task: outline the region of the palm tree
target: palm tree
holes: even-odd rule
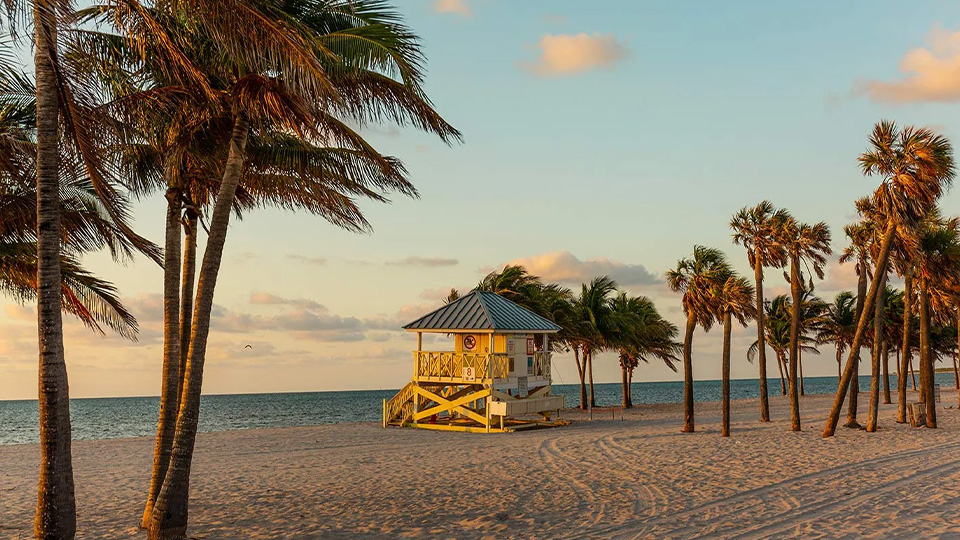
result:
[[[650,357],[660,358],[672,371],[677,372],[675,364],[680,347],[674,340],[678,329],[659,315],[653,302],[645,297],[632,297],[623,291],[611,300],[611,317],[614,323],[614,333],[610,347],[618,349],[622,376],[622,404],[624,408],[632,408],[631,388],[633,371],[638,366],[640,361],[648,362]]]
[[[823,222],[812,225],[798,222],[792,217],[783,221],[775,232],[778,241],[787,252],[790,262],[790,279],[792,298],[791,341],[788,380],[791,408],[792,431],[801,431],[797,374],[800,346],[800,329],[803,291],[801,265],[805,265],[822,280],[824,276],[823,267],[827,261],[825,256],[831,253],[829,227]],[[812,277],[810,287],[812,288]]]
[[[790,336],[792,321],[792,303],[788,295],[779,295],[765,302],[764,310],[765,314],[765,343],[775,352],[780,369],[781,385],[781,395],[787,395],[786,382],[784,378],[784,368],[788,368],[788,360],[791,343]],[[801,336],[800,342],[801,352],[813,354],[819,354],[818,350],[813,346],[817,343],[814,339]],[[759,347],[758,341],[754,341],[747,350],[747,360],[753,362],[757,356]]]
[[[871,381],[871,391],[866,432],[876,432],[878,421],[878,414],[880,393],[881,359],[883,352],[884,302],[886,298],[885,294],[879,294],[875,305],[873,319],[873,339],[871,340],[872,358]],[[885,273],[880,274],[874,273],[874,280],[880,282],[885,292],[887,277]]]
[[[904,307],[904,293],[888,285],[885,291],[884,298],[883,329],[882,374],[884,404],[892,404],[889,380],[889,350],[891,345],[901,342],[902,323]]]
[[[826,315],[820,325],[816,338],[818,343],[825,344],[830,343],[836,347],[836,358],[838,374],[838,382],[841,375],[841,364],[843,352],[852,340],[855,329],[856,321],[855,306],[856,298],[852,292],[844,291],[836,295],[833,303],[828,306]]]
[[[460,135],[437,115],[421,91],[422,58],[417,37],[404,26],[397,15],[381,2],[354,1],[319,4],[238,4],[242,9],[236,22],[252,12],[266,23],[254,23],[260,33],[256,37],[269,41],[269,54],[249,54],[249,44],[230,41],[216,55],[196,56],[216,89],[212,108],[220,125],[229,125],[230,134],[222,148],[228,148],[210,224],[206,251],[201,264],[186,364],[169,466],[151,514],[149,538],[167,538],[185,535],[188,481],[196,430],[205,351],[214,292],[227,227],[244,169],[244,162],[252,155],[246,144],[257,136],[284,131],[308,142],[332,141],[357,154],[373,157],[386,169],[403,170],[378,154],[341,120],[346,119],[361,125],[382,119],[426,129],[449,141],[458,139]],[[409,196],[417,193],[404,177],[353,175],[333,186],[316,186],[356,210],[351,197],[359,196],[384,201],[384,192],[395,191]],[[221,26],[207,24],[198,28],[211,33],[203,39],[191,39],[208,47],[221,47]],[[331,214],[328,219],[341,226],[349,226],[349,222]],[[266,177],[273,182],[284,179],[276,174]],[[207,53],[194,47],[189,53]],[[168,354],[168,363],[177,357]],[[198,14],[207,17],[209,10]]]
[[[850,244],[845,248],[839,260],[842,264],[856,259],[855,271],[858,277],[858,285],[856,299],[855,321],[859,321],[863,312],[867,292],[870,269],[870,252],[874,223],[866,219],[858,223],[846,226],[844,230],[846,235],[850,240]],[[859,374],[860,354],[859,349],[851,357],[855,366],[854,371],[857,375],[849,379],[849,396],[847,420],[845,427],[856,429],[861,427],[857,419],[858,414]],[[841,371],[840,379],[842,382],[843,378]],[[853,342],[851,337],[850,346]]]
[[[735,317],[739,323],[745,327],[748,320],[755,316],[756,308],[753,302],[754,292],[753,287],[747,279],[733,274],[715,290],[718,313],[723,322],[722,379],[722,424],[721,435],[728,438],[730,434],[730,359],[732,319]]]
[[[764,267],[783,267],[786,263],[786,252],[776,241],[772,232],[779,227],[778,223],[790,216],[785,210],[777,210],[770,201],[764,200],[752,208],[744,207],[731,219],[730,227],[733,231],[733,243],[746,247],[748,261],[755,274],[756,294],[757,332],[758,338],[761,422],[769,422],[769,403],[767,389],[764,308],[763,289]]]
[[[907,127],[901,130],[892,122],[884,121],[875,126],[870,142],[872,148],[858,158],[865,176],[880,175],[881,183],[873,195],[873,201],[886,222],[875,266],[876,273],[884,275],[898,227],[909,227],[933,208],[945,188],[951,184],[955,173],[952,147],[947,139],[926,128]],[[857,371],[852,357],[863,341],[868,321],[868,316],[861,316],[840,385],[823,432],[824,437],[834,436],[847,386]],[[879,280],[874,280],[865,299],[863,314],[871,313],[879,291]]]
[[[812,353],[819,355],[819,350],[815,347],[818,343],[814,335],[819,331],[827,312],[828,305],[815,295],[809,287],[803,286],[801,296],[801,311],[799,337],[801,346],[806,343]],[[798,371],[799,395],[804,397],[803,352],[808,349],[802,346],[798,352]]]
[[[596,407],[593,379],[593,359],[595,354],[611,347],[615,340],[616,330],[611,301],[617,289],[617,283],[607,276],[597,276],[588,284],[582,284],[581,293],[573,302],[573,308],[576,343],[583,355],[583,365],[581,371],[586,373],[580,379],[589,381],[588,408]],[[585,397],[581,388],[581,398]],[[582,400],[580,408],[584,408]]]
[[[956,291],[960,289],[960,221],[953,219],[943,223],[925,227],[918,236],[916,278],[918,282],[920,301],[920,356],[921,386],[927,411],[927,427],[937,428],[936,406],[933,391],[934,379],[934,362],[931,336],[932,310],[947,313],[953,311],[947,308],[956,296]]]
[[[683,293],[682,304],[684,312],[687,317],[683,346],[684,392],[684,432],[695,432],[692,362],[692,341],[695,328],[699,325],[708,332],[716,321],[717,307],[713,289],[722,286],[733,273],[724,254],[719,250],[695,244],[692,257],[679,260],[677,266],[667,273],[667,282],[672,291]]]
[[[119,305],[113,287],[85,272],[75,260],[79,252],[98,244],[109,248],[115,257],[127,255],[131,247],[155,257],[156,247],[133,233],[126,224],[127,206],[102,156],[103,144],[111,134],[92,102],[94,82],[74,77],[63,50],[76,45],[72,37],[60,39],[60,27],[71,23],[71,7],[68,3],[40,2],[1,2],[10,21],[31,20],[34,26],[34,80],[20,72],[8,61],[6,48],[0,48],[0,117],[0,171],[7,199],[3,214],[5,253],[5,285],[17,288],[21,297],[36,298],[38,308],[40,459],[35,535],[39,538],[74,538],[76,526],[67,371],[64,360],[62,311],[77,313],[85,323],[99,329],[100,322],[131,336],[136,332],[135,320]],[[32,190],[31,206],[12,203]],[[29,222],[36,236],[23,241],[24,223]]]

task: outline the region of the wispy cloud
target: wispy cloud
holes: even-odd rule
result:
[[[306,309],[310,309],[318,311],[326,311],[327,308],[315,301],[302,298],[290,299],[264,292],[253,292],[250,297],[250,303],[257,305],[276,305],[291,306]]]
[[[524,266],[530,273],[538,276],[545,281],[572,284],[585,283],[599,275],[608,275],[618,282],[620,286],[652,285],[660,282],[659,278],[640,264],[631,264],[604,258],[581,260],[569,251],[557,251],[513,260],[508,264]]]
[[[933,29],[926,39],[928,47],[920,47],[908,51],[900,61],[899,69],[904,75],[899,79],[892,81],[871,80],[857,84],[854,91],[859,94],[864,94],[874,101],[889,103],[926,102],[951,102],[960,100],[960,31],[952,32],[939,27]]]
[[[327,259],[323,257],[311,257],[298,254],[288,254],[286,258],[303,264],[320,266],[327,263]]]
[[[628,54],[626,47],[610,34],[592,34],[580,33],[572,34],[544,35],[538,43],[539,55],[535,62],[523,64],[526,69],[541,76],[564,76],[608,67],[625,59]]]
[[[453,258],[431,257],[410,256],[403,259],[385,262],[385,264],[389,266],[403,266],[426,267],[434,267],[455,266],[460,262]]]
[[[454,14],[464,17],[471,17],[473,13],[469,5],[466,0],[434,0],[433,5],[434,10],[438,13]]]

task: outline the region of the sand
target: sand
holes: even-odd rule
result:
[[[772,398],[774,422],[760,424],[755,399],[734,402],[733,437],[719,437],[719,404],[698,404],[698,433],[682,435],[680,405],[641,406],[621,420],[578,421],[567,427],[509,434],[482,435],[379,428],[371,423],[201,434],[194,466],[190,534],[197,539],[454,539],[547,538],[576,539],[626,538],[960,538],[960,423],[956,391],[943,391],[938,431],[895,424],[896,404],[881,406],[881,430],[873,434],[841,428],[834,439],[822,440],[820,433],[831,396],[802,397],[804,432],[791,434],[786,398]],[[145,439],[77,442],[74,447],[80,539],[142,538],[136,528],[149,475],[152,441]],[[30,538],[35,493],[37,445],[0,446],[0,539]],[[867,394],[861,394],[861,410],[866,411]]]

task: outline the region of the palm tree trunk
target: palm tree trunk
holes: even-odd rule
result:
[[[804,383],[802,361],[802,349],[798,351],[798,358],[799,380],[799,393],[801,397],[805,395],[804,387]]]
[[[850,379],[849,386],[850,396],[849,394],[847,421],[844,427],[855,429],[859,429],[862,427],[858,421],[859,376],[859,370],[861,358],[859,348],[854,358],[855,365],[854,376]],[[863,317],[865,303],[867,291],[867,270],[866,272],[867,261],[865,257],[861,255],[858,265],[860,269],[858,273],[858,291],[856,309],[856,317],[858,321]]]
[[[758,255],[755,271],[758,345],[758,353],[760,396],[760,404],[761,422],[769,422],[770,420],[767,381],[766,351],[764,325],[763,274],[763,266],[758,262],[763,259]]]
[[[580,356],[580,345],[574,345],[573,349],[580,382],[580,399],[579,408],[586,411],[587,407],[586,372],[585,365],[581,363]],[[584,364],[586,360],[584,357]]]
[[[683,432],[695,432],[694,407],[692,363],[692,340],[696,324],[692,309],[690,314],[688,314],[683,347],[684,392],[684,419]]]
[[[167,474],[156,502],[148,531],[148,540],[179,540],[185,537],[187,528],[190,472],[198,425],[204,363],[215,289],[232,208],[244,161],[245,147],[250,124],[242,114],[236,118],[231,138],[229,153],[211,221],[208,239],[200,270],[189,355],[184,378],[184,385],[171,459]]]
[[[585,357],[589,380],[589,403],[590,408],[596,407],[593,371],[593,348],[588,348],[585,352]]]
[[[632,408],[633,403],[632,402],[632,386],[633,368],[628,370],[627,391],[627,398],[628,408]]]
[[[192,320],[196,265],[197,240],[198,232],[198,213],[192,208],[188,208],[185,213],[187,220],[184,226],[184,251],[181,290],[181,308],[180,331],[181,342],[178,387],[178,402],[182,392],[189,350],[189,345],[192,332]]]
[[[900,375],[898,379],[898,406],[897,423],[907,423],[906,405],[907,401],[906,396],[907,377],[912,365],[910,342],[910,335],[912,312],[912,303],[913,288],[912,267],[908,265],[904,276],[904,308],[902,326],[902,341],[898,360]]]
[[[960,367],[958,367],[958,358],[956,353],[952,355],[953,359],[954,372],[955,376],[955,389],[960,390]]]
[[[912,383],[912,389],[913,391],[917,391],[917,386],[916,373],[914,369],[913,363],[911,358],[909,369],[910,368]]]
[[[622,408],[626,409],[630,407],[629,400],[629,396],[628,369],[624,366],[622,366]]]
[[[883,385],[883,390],[884,404],[891,404],[892,402],[891,397],[889,375],[889,345],[888,340],[884,337],[882,344],[882,369],[883,377],[882,381]]]
[[[920,345],[921,349],[920,358],[921,382],[921,391],[924,395],[926,408],[926,427],[931,428],[937,428],[936,407],[933,390],[934,380],[933,360],[930,348],[929,332],[930,324],[930,314],[928,294],[928,284],[927,279],[921,276],[920,281]]]
[[[838,387],[839,385],[840,378],[842,374],[841,371],[842,356],[843,350],[839,344],[836,348],[836,358],[838,373]]]
[[[878,279],[874,279],[870,286],[870,290],[865,300],[864,308],[859,318],[850,353],[841,378],[841,384],[829,413],[822,436],[829,437],[834,436],[841,410],[846,391],[851,379],[856,377],[857,365],[854,360],[862,344],[865,335],[868,319],[864,314],[870,313],[880,291]],[[892,246],[892,242],[895,235],[895,225],[894,221],[889,221],[884,233],[879,256],[875,269],[876,275],[884,275],[887,269],[887,264]]]
[[[730,360],[731,338],[731,312],[727,309],[724,313],[723,328],[722,371],[722,422],[721,437],[730,437]]]
[[[866,431],[871,433],[877,430],[880,391],[881,361],[883,334],[882,336],[883,322],[883,314],[885,294],[881,291],[875,303],[873,319],[873,331],[871,378],[871,390]],[[878,273],[874,275],[874,280],[879,282],[880,290],[884,290],[886,278],[885,273]]]
[[[57,17],[54,2],[36,1],[34,7],[37,136],[37,296],[38,308],[40,468],[38,486],[38,498],[34,526],[36,539],[73,540],[76,529],[76,509],[72,462],[68,377],[64,356],[61,302],[59,164],[59,132],[60,106],[55,66],[57,51]]]
[[[177,391],[180,386],[180,351],[181,337],[179,333],[180,307],[181,207],[181,194],[179,189],[171,187],[166,191],[167,209],[165,235],[163,281],[163,324],[164,332],[161,394],[151,479],[148,495],[141,521],[141,528],[148,528],[154,504],[167,472],[173,443],[179,406],[179,398]],[[174,159],[170,159],[165,167],[164,174],[167,185],[171,186]]]
[[[785,396],[787,394],[786,387],[786,383],[783,369],[785,361],[781,353],[777,351],[777,360],[781,386],[781,396]]]
[[[801,424],[799,410],[798,381],[797,379],[798,371],[799,332],[801,305],[801,295],[799,259],[798,255],[794,253],[791,257],[791,287],[793,306],[792,304],[790,342],[790,351],[788,371],[788,382],[790,399],[792,431],[801,431]]]

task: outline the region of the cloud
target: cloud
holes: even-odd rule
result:
[[[522,65],[528,70],[542,76],[555,76],[570,75],[600,68],[607,68],[627,57],[627,49],[612,34],[592,34],[581,33],[573,35],[569,34],[544,35],[537,44],[541,54],[535,62]]]
[[[384,264],[391,266],[405,266],[428,267],[434,267],[455,266],[460,262],[456,259],[452,258],[430,257],[409,256],[403,259],[394,261],[390,261]]]
[[[951,102],[960,100],[960,31],[952,32],[936,26],[927,37],[927,47],[920,47],[908,51],[900,61],[899,70],[904,74],[900,79],[890,82],[874,80],[858,83],[853,90],[858,94],[865,94],[874,101],[890,103],[925,102]]]
[[[285,305],[292,306],[304,309],[311,309],[325,312],[327,308],[315,301],[303,298],[291,299],[285,298],[265,292],[253,292],[250,297],[250,303],[257,305]]]
[[[326,264],[327,259],[322,257],[308,257],[303,255],[295,254],[288,254],[286,258],[303,264],[320,266]]]
[[[620,286],[651,285],[661,282],[655,274],[648,271],[643,265],[625,263],[605,258],[599,258],[584,260],[579,259],[569,251],[557,251],[513,260],[508,264],[524,266],[531,273],[548,282],[559,282],[569,284],[577,284],[587,282],[599,275],[610,275]]]
[[[817,292],[829,292],[834,293],[846,290],[856,292],[858,283],[858,277],[856,273],[856,263],[852,262],[841,264],[837,261],[827,266],[825,279],[822,282],[816,283]]]
[[[433,5],[434,11],[441,13],[455,14],[464,17],[472,17],[472,11],[466,0],[434,0]]]

